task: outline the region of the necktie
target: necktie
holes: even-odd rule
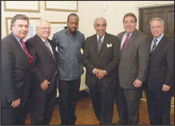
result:
[[[126,38],[120,51],[122,52],[123,49],[129,38],[129,35],[131,34],[127,33],[127,37]]]
[[[152,52],[151,50],[152,53],[156,47],[156,42],[159,40],[155,39],[154,40],[154,44],[152,48]]]
[[[51,52],[53,55],[53,53],[48,41],[46,39],[44,42],[45,44]]]
[[[23,46],[24,51],[28,57],[31,64],[33,62],[33,58],[28,52],[26,48],[25,44],[23,40],[20,40],[20,41]]]
[[[50,45],[49,44],[49,43],[46,39],[44,42],[46,46],[47,46],[51,53],[53,58],[55,59],[54,56],[53,52]]]
[[[98,44],[98,52],[99,54],[102,44],[101,37],[99,37]]]

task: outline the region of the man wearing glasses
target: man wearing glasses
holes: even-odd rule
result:
[[[34,63],[31,74],[31,91],[32,95],[31,100],[31,123],[35,125],[39,124],[48,125],[49,125],[51,120],[54,108],[56,96],[57,83],[56,85],[57,73],[56,60],[55,56],[56,54],[55,47],[51,40],[47,39],[50,35],[51,31],[50,24],[47,20],[41,20],[37,22],[36,29],[36,35],[28,40],[27,39],[26,45],[28,49],[30,54],[34,57]]]

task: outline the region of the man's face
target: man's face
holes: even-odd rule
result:
[[[78,26],[79,20],[77,16],[71,15],[69,18],[68,22],[67,23],[67,30],[68,30],[70,35],[72,35],[76,33]]]
[[[49,35],[50,36],[51,31],[50,24],[48,22],[44,21],[43,21],[41,22],[40,23],[40,24],[38,28],[36,28],[36,31],[39,36],[45,40],[48,39]]]
[[[157,38],[161,36],[162,35],[164,31],[164,27],[161,23],[160,21],[155,20],[153,21],[152,21],[150,25],[151,29],[151,32],[155,38]]]
[[[125,18],[123,24],[124,28],[127,33],[131,33],[135,31],[134,30],[136,29],[137,22],[136,24],[134,17],[130,16],[126,17]]]
[[[106,23],[104,19],[98,19],[97,18],[96,23],[94,27],[96,31],[96,32],[101,38],[106,32]]]
[[[29,25],[27,20],[17,19],[14,23],[14,25],[12,27],[12,31],[15,36],[21,40],[25,38],[27,36],[29,28]]]

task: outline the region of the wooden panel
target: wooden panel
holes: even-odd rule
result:
[[[151,38],[152,36],[150,30],[149,21],[154,17],[159,17],[163,19],[165,23],[165,30],[164,32],[166,36],[171,38],[174,39],[174,6],[170,5],[172,6],[153,7],[151,8],[143,8],[139,9],[139,30],[143,32],[144,33],[145,33]]]

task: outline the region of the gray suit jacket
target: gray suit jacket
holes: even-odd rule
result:
[[[150,55],[150,61],[149,65],[147,78],[146,85],[150,90],[157,91],[162,91],[162,88],[163,84],[169,85],[170,86],[174,86],[174,41],[173,41],[165,36],[160,40],[160,41],[158,45],[155,49]]]
[[[114,87],[116,82],[116,72],[119,61],[119,57],[120,51],[119,41],[118,37],[110,34],[108,34],[106,32],[105,36],[101,49],[100,53],[98,53],[97,35],[96,34],[92,36],[87,38],[86,41],[83,57],[83,62],[86,68],[86,85],[90,87],[97,85],[98,81],[98,79],[92,72],[94,68],[106,70],[106,72],[109,74],[104,77],[105,78],[100,79],[101,83],[102,86],[107,87]]]
[[[150,45],[147,36],[142,33],[136,29],[132,34],[124,47],[122,53],[121,51],[119,66],[119,82],[121,87],[125,89],[134,89],[133,83],[135,79],[138,79],[142,81],[145,81],[149,60],[150,49]],[[118,36],[121,42],[123,35],[126,33],[124,32],[120,33],[119,32]]]

